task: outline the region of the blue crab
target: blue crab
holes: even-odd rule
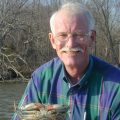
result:
[[[69,109],[69,106],[67,105],[63,105],[55,104],[51,105],[47,104],[33,103],[29,103],[31,104],[28,104],[19,108],[17,111],[17,113],[21,120],[65,120],[67,113]]]

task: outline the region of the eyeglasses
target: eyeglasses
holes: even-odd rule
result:
[[[60,42],[64,42],[68,41],[69,37],[71,37],[75,40],[77,41],[81,41],[85,40],[86,35],[87,36],[90,36],[91,35],[91,31],[87,33],[78,32],[70,33],[62,32],[55,35],[55,39]]]

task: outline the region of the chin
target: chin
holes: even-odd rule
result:
[[[62,55],[58,54],[59,57],[66,67],[67,66],[77,66],[81,64],[82,62],[83,64],[84,58],[81,54],[77,55],[79,54],[75,55]]]
[[[76,60],[66,59],[64,60],[62,60],[65,66],[74,66],[78,65]]]

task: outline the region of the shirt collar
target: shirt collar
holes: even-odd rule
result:
[[[86,71],[82,77],[78,82],[79,83],[74,84],[76,85],[71,85],[71,87],[73,87],[77,86],[78,87],[79,85],[80,88],[88,83],[88,78],[90,75],[92,71],[93,65],[93,60],[91,56],[90,57],[89,63],[86,70]],[[62,71],[63,73],[62,72],[63,76],[63,80],[67,83],[70,83],[65,71],[64,65],[62,64],[63,67],[61,68],[63,69]]]

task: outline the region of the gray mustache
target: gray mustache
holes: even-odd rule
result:
[[[81,52],[84,51],[80,48],[63,48],[59,51],[62,52]]]

